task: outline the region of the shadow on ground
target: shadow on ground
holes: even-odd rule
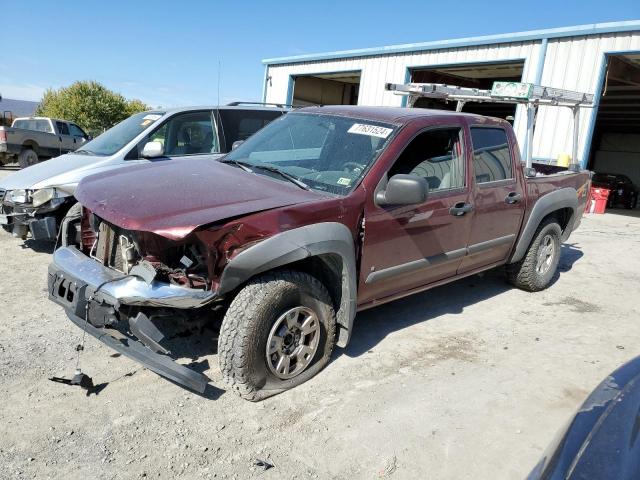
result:
[[[21,246],[21,248],[26,249],[30,249],[38,253],[44,253],[53,254],[55,247],[55,242],[50,241],[27,239]]]
[[[347,348],[342,351],[338,350],[336,355],[345,354],[350,357],[357,357],[370,350],[387,337],[390,333],[401,330],[418,323],[425,322],[445,314],[461,314],[467,307],[499,295],[513,288],[505,280],[503,268],[498,268],[481,274],[476,275],[420,293],[403,298],[360,313],[356,316],[353,335]],[[563,244],[558,271],[551,283],[558,281],[561,274],[568,272],[583,255],[582,251],[574,244]]]
[[[613,215],[624,216],[632,218],[640,218],[640,208],[633,209],[615,208],[608,208],[605,213],[606,215],[611,214]]]

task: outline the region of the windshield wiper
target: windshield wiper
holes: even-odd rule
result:
[[[259,165],[238,160],[228,159],[219,160],[220,163],[231,164],[237,166],[250,173],[254,173],[252,169],[259,169],[275,173],[305,190],[310,190],[309,186],[296,177],[273,166],[267,165]]]
[[[293,183],[302,189],[306,190],[310,190],[309,186],[298,178],[288,173],[277,168],[278,167],[259,165],[251,165],[256,168],[272,172],[277,174]]]
[[[231,164],[236,166],[250,173],[253,173],[253,170],[251,168],[253,165],[247,162],[229,159],[223,159],[218,161],[221,163],[230,164]]]

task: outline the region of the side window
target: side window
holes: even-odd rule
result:
[[[57,121],[56,124],[59,134],[65,135],[69,135],[69,129],[66,123]]]
[[[415,137],[402,153],[389,172],[389,177],[398,174],[410,174],[425,178],[428,182],[430,191],[436,191],[464,187],[464,164],[462,150],[461,129],[441,129],[424,132]]]
[[[485,183],[509,179],[513,178],[512,161],[509,145],[505,131],[501,128],[477,128],[471,127],[471,131],[474,153],[474,173],[477,183]]]
[[[239,140],[245,140],[259,130],[275,119],[281,116],[282,112],[278,110],[268,111],[270,110],[261,110],[221,108],[218,113],[220,119],[221,127],[225,140],[226,149],[230,150],[233,143]]]
[[[36,122],[35,129],[39,131],[48,133],[52,133],[52,130],[50,124],[47,120],[36,120]]]
[[[163,144],[165,149],[165,155],[170,156],[192,155],[201,154],[216,153],[220,151],[218,137],[212,119],[211,111],[203,111],[175,115],[166,122],[158,129],[153,132],[143,144],[147,141],[157,141]]]
[[[86,136],[85,132],[76,125],[74,124],[69,124],[69,129],[72,135],[76,137],[80,137],[84,138]]]

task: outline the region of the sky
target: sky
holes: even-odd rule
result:
[[[138,98],[153,107],[224,103],[236,100],[256,101],[261,99],[264,68],[261,61],[267,58],[522,31],[603,22],[640,19],[640,1],[636,0],[539,0],[535,2],[490,2],[458,0],[454,2],[417,1],[302,1],[126,0],[79,1],[23,0],[0,0],[1,35],[0,40],[0,92],[6,99],[39,100],[46,89],[66,86],[77,80],[95,80],[129,98]]]

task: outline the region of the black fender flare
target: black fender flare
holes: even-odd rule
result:
[[[354,240],[351,230],[343,224],[335,222],[323,222],[293,229],[272,236],[241,252],[228,263],[221,276],[218,294],[223,295],[235,289],[254,276],[311,257],[329,254],[338,255],[341,259],[342,268],[341,274],[341,297],[340,304],[336,312],[336,318],[339,328],[337,345],[344,348],[350,339],[357,306],[357,275]]]
[[[537,200],[534,205],[526,224],[522,227],[522,231],[514,249],[513,254],[507,263],[514,263],[520,261],[526,254],[528,248],[539,225],[546,216],[555,211],[567,208],[571,209],[572,213],[563,232],[563,241],[567,239],[571,232],[578,207],[578,197],[577,190],[571,187],[566,187],[546,194]]]

